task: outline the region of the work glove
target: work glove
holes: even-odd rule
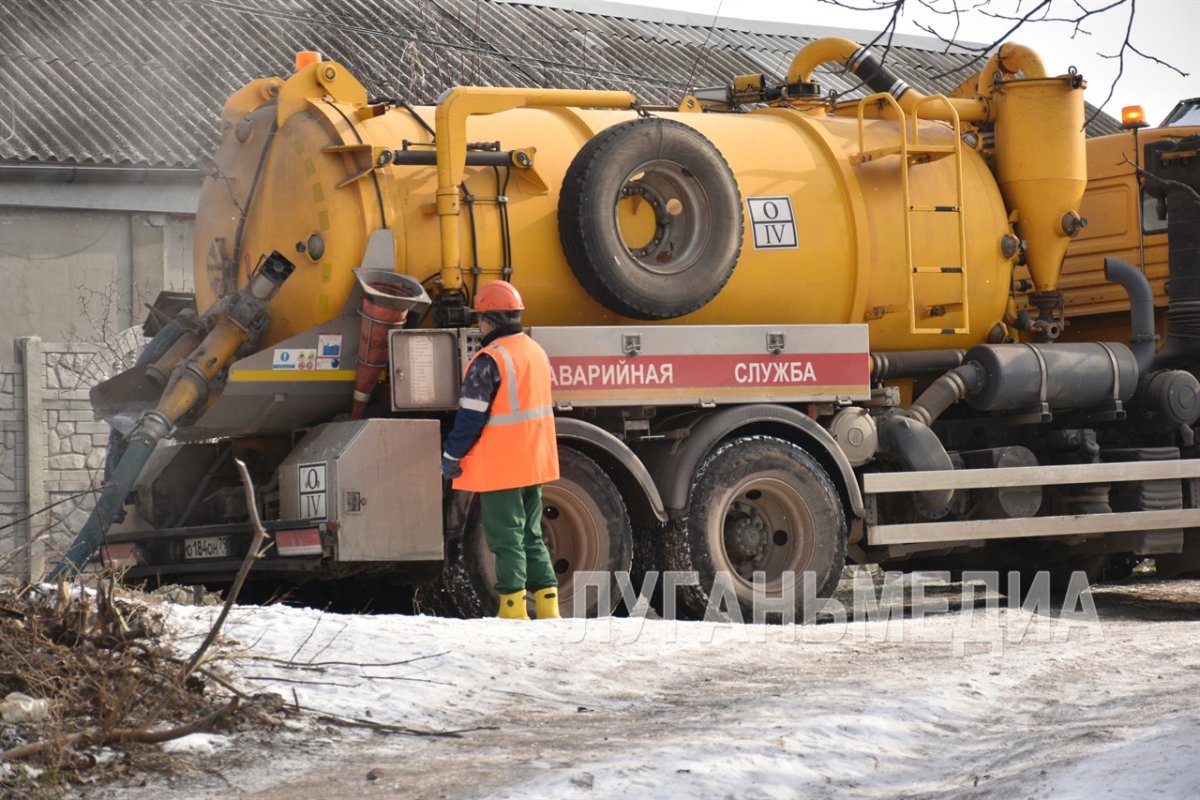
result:
[[[444,479],[453,479],[462,475],[463,470],[459,459],[456,459],[443,452],[441,456],[441,473]]]

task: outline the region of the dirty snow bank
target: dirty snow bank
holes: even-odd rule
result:
[[[431,730],[490,727],[455,739],[370,738],[328,748],[305,768],[285,774],[227,771],[222,780],[263,797],[300,797],[333,779],[361,778],[368,764],[387,763],[392,782],[362,785],[360,795],[484,797],[896,797],[1197,797],[1200,789],[1200,582],[1174,582],[1168,592],[1122,588],[1095,592],[1101,619],[1057,618],[1016,609],[962,610],[929,616],[799,627],[765,627],[636,619],[518,623],[421,617],[339,615],[285,607],[237,608],[226,625],[225,665],[239,684],[324,713]],[[170,619],[185,651],[207,630],[215,609],[171,606]],[[195,788],[177,796],[227,797],[230,785]]]

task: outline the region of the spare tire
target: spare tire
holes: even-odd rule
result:
[[[717,294],[733,274],[741,247],[743,227],[740,192],[729,166],[714,145],[695,129],[674,121],[650,117],[633,120],[607,128],[588,141],[573,160],[564,177],[558,209],[559,234],[567,261],[580,284],[598,301],[611,310],[631,318],[646,320],[676,318],[702,307]]]

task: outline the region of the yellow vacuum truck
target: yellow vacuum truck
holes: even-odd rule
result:
[[[115,427],[105,495],[60,570],[80,565],[99,548],[136,580],[228,582],[251,542],[246,502],[232,458],[247,462],[271,542],[250,576],[307,582],[377,574],[424,582],[449,610],[468,615],[494,610],[489,559],[470,498],[446,491],[439,476],[440,441],[454,415],[461,372],[478,338],[467,313],[475,291],[496,278],[515,283],[526,303],[524,322],[551,357],[563,478],[545,489],[544,531],[561,581],[563,610],[612,611],[617,573],[682,573],[669,592],[685,615],[702,615],[715,595],[731,591],[748,614],[756,594],[802,616],[831,591],[846,561],[907,569],[1118,570],[1150,555],[1166,570],[1200,569],[1200,382],[1200,253],[1197,246],[1197,130],[1146,132],[1133,165],[1089,164],[1081,75],[1049,75],[1035,52],[1009,43],[950,96],[927,96],[896,78],[871,50],[844,39],[821,39],[797,53],[781,86],[750,74],[659,108],[623,91],[454,87],[430,108],[369,96],[343,65],[306,55],[290,77],[255,80],[228,99],[197,212],[195,298],[163,297],[146,325],[153,338],[136,367],[95,388],[93,404]],[[1095,215],[1138,214],[1143,194],[1160,227],[1142,242],[1159,271],[1140,269],[1138,248],[1107,248]],[[827,98],[812,76],[820,64],[842,65],[871,90],[862,100]],[[1121,198],[1084,198],[1092,169],[1128,175]]]

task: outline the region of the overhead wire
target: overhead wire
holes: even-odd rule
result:
[[[685,89],[691,87],[694,76],[701,62],[701,58],[705,58],[706,52],[705,50],[715,30],[723,3],[723,0],[718,0],[717,8],[714,13],[712,22],[710,26],[704,41],[701,45],[695,61],[685,83]]]
[[[332,28],[395,40],[418,43],[431,47],[484,55],[512,62],[523,62],[545,67],[552,67],[579,77],[602,76],[614,79],[638,81],[646,85],[668,90],[679,90],[688,88],[688,83],[653,77],[644,74],[603,67],[598,64],[582,64],[565,60],[515,52],[509,52],[467,43],[434,39],[419,32],[407,32],[395,29],[383,29],[353,24],[340,20],[319,20],[302,15],[269,9],[246,7],[222,0],[178,0],[186,4],[214,7],[235,11],[240,15],[257,16],[309,25]]]

